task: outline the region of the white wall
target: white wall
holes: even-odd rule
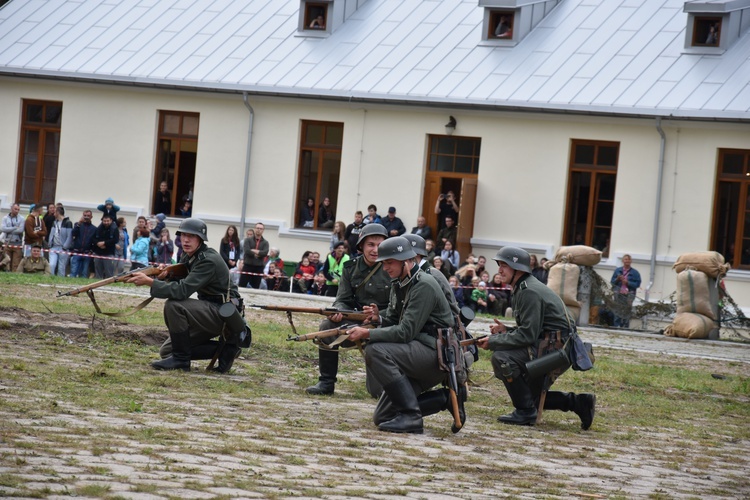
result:
[[[513,243],[550,258],[562,239],[571,138],[620,142],[620,149],[610,259],[598,268],[607,279],[623,253],[631,253],[647,287],[653,230],[660,139],[654,120],[601,118],[353,104],[324,101],[250,97],[255,112],[246,217],[248,225],[264,220],[271,245],[281,247],[284,260],[296,260],[305,249],[327,252],[329,233],[294,230],[300,127],[301,120],[344,122],[344,132],[337,218],[349,224],[355,211],[375,202],[382,216],[392,204],[409,229],[421,211],[425,171],[427,134],[442,134],[450,113],[459,120],[455,135],[482,138],[473,245],[475,253],[492,258],[500,246]],[[158,110],[200,112],[194,215],[207,219],[211,244],[217,247],[227,225],[240,222],[249,115],[240,95],[145,90],[122,87],[5,79],[0,88],[0,120],[0,198],[3,212],[14,197],[21,98],[63,101],[62,138],[57,198],[74,209],[71,218],[78,218],[79,208],[95,206],[111,195],[122,207],[132,229],[137,214],[149,212],[152,194]],[[675,276],[669,269],[679,253],[709,249],[718,148],[750,149],[749,126],[663,121],[667,137],[655,281],[650,298],[666,298],[674,289]],[[750,306],[750,273],[742,271],[728,277],[730,293],[741,303]],[[167,227],[176,228],[180,220],[170,220]]]

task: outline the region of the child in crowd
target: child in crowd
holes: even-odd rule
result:
[[[475,305],[475,312],[487,313],[487,299],[486,284],[484,281],[480,281],[477,286],[472,292],[472,301]]]
[[[308,257],[303,257],[296,269],[294,277],[294,291],[301,293],[307,293],[308,289],[312,286],[315,274],[315,267],[311,265]]]
[[[459,308],[464,307],[464,299],[463,290],[459,284],[458,278],[454,275],[449,278],[449,283],[453,291],[455,299],[457,303]]]
[[[326,296],[327,290],[326,279],[325,274],[321,271],[316,274],[314,278],[314,283],[310,288],[307,293],[313,295]]]

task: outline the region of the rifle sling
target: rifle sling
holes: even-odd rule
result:
[[[382,262],[378,262],[368,274],[362,282],[357,286],[355,290],[355,294],[361,290],[361,289],[372,277],[382,266]]]
[[[93,290],[87,290],[87,294],[94,306],[97,313],[108,316],[113,317],[125,317],[133,314],[139,311],[148,305],[152,301],[154,297],[150,297],[145,300],[139,304],[129,311],[112,313],[110,312],[103,312],[98,305],[95,299]]]

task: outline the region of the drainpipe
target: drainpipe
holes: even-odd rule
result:
[[[645,292],[645,301],[648,302],[651,289],[653,285],[655,277],[657,245],[657,239],[659,231],[659,225],[660,209],[662,194],[662,184],[664,164],[666,137],[661,125],[661,117],[656,117],[655,127],[661,138],[658,170],[656,198],[654,220],[654,228],[652,242],[649,283]]]
[[[243,101],[245,106],[249,112],[249,120],[247,142],[246,154],[245,171],[243,189],[241,216],[239,235],[241,238],[244,237],[246,217],[246,210],[248,194],[248,188],[250,168],[252,137],[254,118],[254,111],[248,101],[248,96],[247,92],[243,92]]]

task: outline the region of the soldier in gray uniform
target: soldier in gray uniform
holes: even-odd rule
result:
[[[445,380],[446,373],[439,369],[436,348],[437,329],[454,327],[455,319],[449,304],[436,280],[429,274],[422,271],[417,264],[416,255],[409,241],[403,237],[393,237],[380,244],[378,259],[393,281],[388,309],[381,316],[378,307],[364,307],[365,312],[370,313],[369,321],[380,324],[378,328],[370,329],[358,326],[347,331],[350,340],[369,339],[365,349],[365,356],[368,380],[372,379],[372,385],[382,387],[383,391],[375,410],[373,420],[380,430],[401,433],[423,433],[423,416],[418,397],[425,391],[443,394],[445,390],[427,391]],[[461,410],[465,398],[460,398]]]
[[[378,261],[378,245],[387,238],[387,231],[381,224],[370,223],[361,230],[357,242],[357,249],[361,252],[360,256],[345,263],[336,298],[332,306],[337,309],[362,311],[363,307],[374,304],[383,309],[387,306],[390,292],[391,280],[382,268],[382,264]],[[317,384],[306,389],[307,394],[320,395],[329,395],[334,393],[339,357],[338,350],[321,348],[319,352],[319,366],[320,376]],[[321,322],[320,331],[336,328],[341,324],[342,316],[337,314]]]
[[[538,381],[529,381],[525,372],[525,364],[535,357],[540,343],[544,334],[560,331],[564,343],[574,327],[569,321],[564,304],[558,295],[531,275],[529,253],[522,249],[513,247],[503,247],[495,256],[502,282],[512,287],[512,305],[517,326],[510,329],[498,321],[491,328],[492,335],[477,342],[478,347],[494,351],[491,360],[495,375],[505,385],[515,409],[512,413],[498,418],[499,422],[515,425],[534,425],[538,411],[537,406],[543,388]],[[548,410],[572,411],[580,417],[582,430],[586,430],[591,426],[594,416],[596,399],[594,394],[579,394],[548,391],[543,409]]]
[[[240,352],[238,334],[225,334],[225,344],[210,340],[224,333],[225,321],[219,313],[220,306],[230,300],[237,308],[241,308],[239,295],[236,286],[230,278],[229,269],[219,253],[207,246],[207,226],[201,219],[189,218],[181,223],[176,233],[181,239],[183,254],[180,262],[188,267],[188,275],[179,281],[167,282],[154,279],[141,273],[136,273],[127,282],[149,286],[151,297],[166,298],[164,316],[170,337],[159,350],[163,360],[152,362],[153,369],[162,370],[179,370],[190,371],[190,359],[211,359],[220,347],[218,371],[223,373],[229,370]],[[198,295],[197,299],[188,298],[196,291]]]

